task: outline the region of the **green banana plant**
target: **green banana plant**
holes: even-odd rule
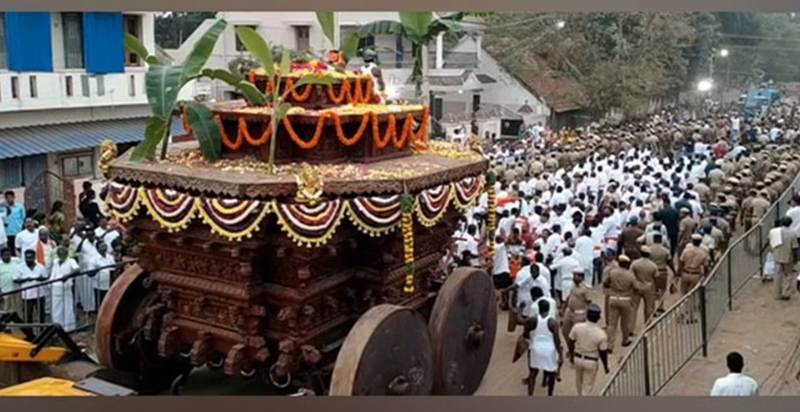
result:
[[[325,37],[328,39],[332,46],[335,45],[334,37],[334,33],[336,29],[334,20],[334,12],[326,11],[316,12],[316,17]],[[360,38],[358,31],[354,31],[345,39],[343,39],[339,48],[344,55],[346,61],[347,60],[356,55]]]
[[[399,12],[400,21],[382,20],[366,24],[357,31],[359,37],[366,37],[372,35],[400,35],[412,42],[412,53],[414,57],[414,65],[411,77],[414,82],[417,97],[422,96],[422,85],[424,80],[423,65],[423,49],[441,33],[446,32],[458,33],[462,31],[459,21],[467,14],[459,13],[442,17],[435,17],[432,12]]]
[[[250,103],[263,105],[267,98],[253,84],[246,81],[240,76],[225,70],[203,69],[210,56],[217,41],[228,23],[221,19],[215,22],[197,42],[191,52],[181,65],[166,64],[148,51],[138,38],[126,33],[125,38],[125,47],[148,63],[148,69],[145,75],[145,87],[152,114],[147,120],[144,140],[135,147],[130,160],[142,162],[155,159],[158,146],[161,142],[161,160],[165,159],[170,138],[170,126],[178,111],[178,96],[181,89],[191,81],[205,77],[226,82],[241,92]],[[219,159],[221,152],[221,134],[213,119],[213,113],[205,106],[193,102],[186,105],[188,121],[200,145],[201,152],[207,161],[214,162]]]
[[[251,27],[241,26],[236,29],[236,33],[240,41],[250,53],[263,67],[268,78],[276,78],[274,86],[270,95],[266,97],[273,109],[271,121],[272,137],[269,142],[268,173],[274,173],[274,161],[278,131],[283,120],[293,106],[287,101],[287,97],[293,90],[305,85],[329,85],[335,83],[336,79],[329,75],[307,75],[300,77],[293,87],[280,92],[282,81],[281,76],[276,76],[275,63],[271,48],[263,38]],[[284,48],[280,59],[279,74],[286,74],[290,72],[291,66],[291,58],[289,50]]]

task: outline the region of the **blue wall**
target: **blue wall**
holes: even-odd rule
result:
[[[8,59],[8,68],[13,71],[30,71],[49,72],[53,71],[52,43],[51,38],[51,15],[47,12],[5,12]]]
[[[84,58],[85,68],[88,73],[104,74],[109,73],[124,73],[124,52],[123,21],[121,13],[88,13],[83,13]]]

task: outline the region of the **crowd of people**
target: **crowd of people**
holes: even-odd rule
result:
[[[0,310],[7,312],[17,312],[26,322],[35,323],[51,322],[59,324],[67,331],[75,330],[79,316],[87,317],[95,314],[107,292],[122,256],[122,232],[120,227],[111,223],[102,213],[91,184],[87,182],[78,198],[79,212],[73,225],[68,225],[63,201],[55,201],[48,215],[37,214],[33,217],[28,217],[24,206],[17,202],[13,191],[5,192],[5,202],[0,205],[0,215],[2,219],[0,245]]]
[[[496,179],[496,230],[490,234],[486,217],[489,206],[486,194],[461,220],[452,251],[445,257],[445,264],[484,267],[493,277],[501,307],[509,311],[509,331],[523,325],[517,356],[527,349],[530,374],[525,380],[531,395],[540,370],[549,395],[553,395],[565,357],[574,365],[577,395],[589,394],[600,366],[608,373],[608,353],[631,344],[638,325],[650,322],[666,309],[668,296],[688,293],[703,281],[736,232],[755,226],[800,172],[800,152],[794,146],[799,117],[795,105],[775,105],[763,118],[747,119],[732,111],[719,111],[697,120],[678,110],[665,110],[643,120],[610,126],[592,126],[559,134],[546,133],[540,126],[517,141],[493,145],[486,150]],[[688,312],[681,321],[698,322],[698,316]],[[791,223],[800,229],[800,206]],[[781,297],[787,298],[788,289],[781,285]],[[599,325],[604,312],[605,327]]]

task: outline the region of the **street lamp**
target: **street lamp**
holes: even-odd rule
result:
[[[720,50],[720,56],[724,58],[728,56],[729,54],[729,50],[724,48]]]
[[[565,27],[566,23],[564,20],[558,20],[556,24],[556,28],[560,30],[561,29],[563,29]]]
[[[704,93],[710,91],[713,87],[713,81],[710,79],[703,79],[698,82],[697,86],[697,90],[702,93]]]

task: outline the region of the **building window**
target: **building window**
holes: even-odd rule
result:
[[[0,161],[0,187],[4,188],[14,188],[24,186],[23,175],[22,158],[18,157],[16,158],[8,158]]]
[[[83,48],[83,38],[82,13],[62,13],[62,24],[65,62],[65,68],[70,69],[79,69],[84,67]]]
[[[136,79],[134,75],[130,75],[129,78],[128,88],[128,92],[130,97],[134,97],[136,94]]]
[[[124,32],[129,34],[141,40],[142,24],[142,17],[138,15],[133,15],[127,14],[123,16],[123,20]],[[141,66],[141,62],[139,56],[131,52],[126,52],[125,59],[125,66]]]
[[[38,98],[38,93],[37,80],[36,76],[29,76],[29,91],[30,97],[34,98]]]
[[[94,156],[93,152],[83,152],[63,156],[61,157],[62,177],[85,177],[94,175]]]
[[[20,95],[19,90],[19,80],[18,76],[12,76],[11,79],[11,90],[12,98],[19,98]]]
[[[0,12],[0,69],[5,69],[8,67],[6,37],[5,28],[4,13]]]
[[[104,76],[99,74],[96,78],[97,88],[97,92],[98,96],[104,96],[105,94],[105,87]]]
[[[237,34],[236,37],[236,42],[235,46],[237,51],[241,52],[246,51],[246,48],[239,38]],[[248,27],[256,31],[257,27],[258,26],[252,25],[237,25],[236,28],[243,27]]]
[[[90,88],[89,77],[86,75],[82,75],[81,78],[82,95],[85,97],[90,97]]]
[[[308,51],[310,48],[310,42],[309,38],[310,28],[309,26],[295,26],[294,29],[295,29],[296,49],[298,51]]]
[[[65,87],[66,95],[67,97],[71,97],[74,95],[73,76],[66,76],[65,79]]]

